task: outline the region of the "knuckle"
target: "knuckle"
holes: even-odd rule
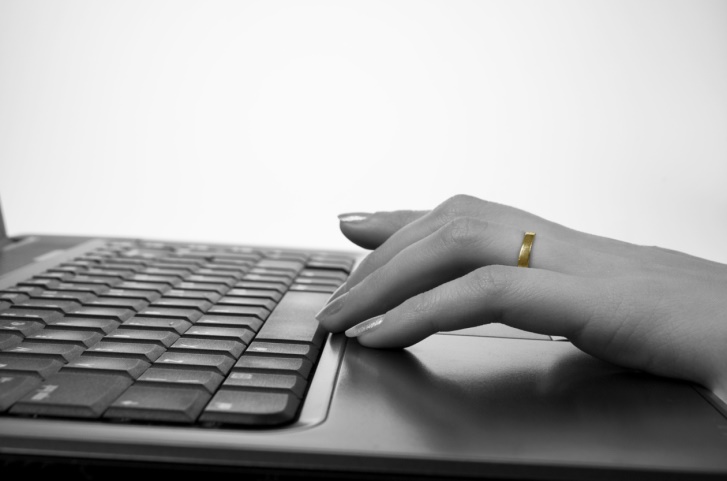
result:
[[[479,220],[467,217],[461,217],[453,220],[448,223],[442,228],[441,235],[442,240],[446,247],[452,247],[459,249],[468,247],[476,243],[481,239],[483,231],[487,228],[487,223]]]
[[[429,332],[437,332],[441,329],[438,323],[439,316],[431,314],[437,311],[440,302],[439,297],[434,290],[415,296],[402,303],[400,307],[403,315],[410,324],[421,324],[419,327],[423,327]]]
[[[407,306],[407,310],[411,312],[414,316],[419,316],[430,312],[437,307],[437,303],[436,296],[431,293],[427,295],[418,295],[413,297],[406,301]]]
[[[479,295],[485,296],[497,299],[501,297],[511,289],[511,282],[508,268],[504,266],[495,265],[491,265],[477,269],[471,273],[474,288]]]
[[[463,212],[467,212],[471,206],[477,202],[481,202],[479,199],[465,194],[459,194],[449,198],[439,205],[435,210],[436,214],[441,218],[446,219],[452,219],[462,215]]]

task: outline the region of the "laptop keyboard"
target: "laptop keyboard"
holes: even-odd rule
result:
[[[175,245],[144,242],[114,242],[0,292],[0,412],[10,416],[55,417],[149,423],[179,423],[206,426],[256,427],[285,425],[296,420],[327,334],[313,317],[350,272],[354,258],[345,255],[291,251]]]

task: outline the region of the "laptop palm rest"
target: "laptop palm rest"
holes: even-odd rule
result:
[[[546,470],[608,468],[623,472],[638,472],[641,468],[706,473],[727,468],[727,422],[691,385],[628,370],[595,359],[566,342],[445,335],[437,335],[405,350],[382,351],[365,348],[349,341],[326,427],[348,434],[346,445],[365,453],[460,462],[462,474],[481,473],[484,465],[492,475],[532,475],[533,464]]]

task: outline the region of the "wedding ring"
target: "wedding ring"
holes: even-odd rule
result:
[[[529,268],[529,263],[530,255],[533,243],[535,236],[535,232],[526,232],[524,236],[518,259],[518,267],[522,267]]]

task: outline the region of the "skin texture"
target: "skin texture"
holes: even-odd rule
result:
[[[349,331],[363,345],[375,348],[407,347],[436,332],[449,331],[494,322],[537,333],[567,337],[578,348],[605,361],[655,374],[687,380],[703,385],[727,403],[727,265],[656,247],[641,246],[579,232],[511,207],[461,195],[449,199],[430,211],[404,211],[348,214],[340,216],[342,233],[358,246],[373,250],[317,316],[320,323],[331,332]],[[515,267],[525,231],[536,232],[528,269]],[[383,314],[362,333],[350,328]]]

